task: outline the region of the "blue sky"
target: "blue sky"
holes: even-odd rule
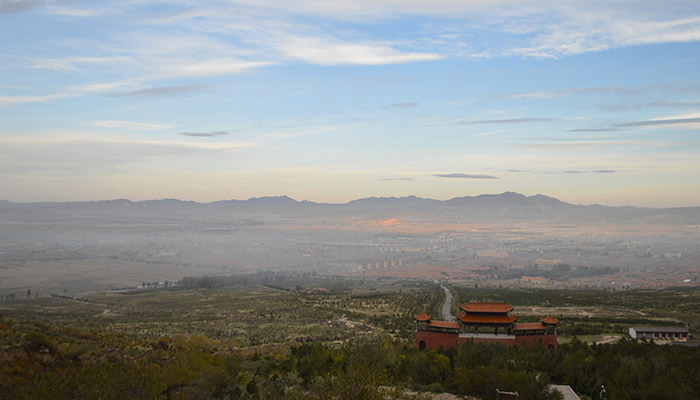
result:
[[[176,1],[98,1],[0,0],[0,197],[13,201],[49,201],[177,198],[204,202],[283,194],[319,202],[342,202],[369,196],[417,196],[444,199],[460,196],[515,191],[528,195],[541,193],[579,204],[662,206],[700,206],[700,3],[696,1],[479,1],[347,0],[342,2],[250,0],[202,2]]]

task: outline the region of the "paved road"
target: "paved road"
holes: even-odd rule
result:
[[[454,322],[455,320],[454,316],[451,313],[451,305],[453,296],[448,288],[441,284],[441,288],[445,291],[445,302],[442,309],[443,318],[447,321]]]

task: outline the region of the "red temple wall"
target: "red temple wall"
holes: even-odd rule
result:
[[[458,335],[454,334],[450,334],[434,332],[422,331],[416,331],[416,348],[420,349],[421,347],[420,343],[423,342],[425,343],[425,348],[436,350],[442,348],[446,349],[452,347],[457,343],[458,339]]]
[[[425,342],[425,348],[436,350],[442,348],[446,349],[455,345],[459,342],[465,342],[472,339],[476,343],[483,343],[488,342],[505,344],[509,346],[516,345],[528,345],[541,341],[547,347],[557,348],[557,335],[551,335],[514,336],[516,338],[473,338],[469,337],[459,338],[459,335],[434,332],[422,331],[417,331],[415,344],[417,349],[421,349],[421,342]]]

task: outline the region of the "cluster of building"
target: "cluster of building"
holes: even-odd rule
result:
[[[559,322],[558,319],[549,315],[533,323],[516,323],[517,318],[509,314],[514,308],[506,303],[488,303],[468,302],[459,306],[461,311],[457,317],[458,322],[440,321],[434,320],[423,312],[414,316],[416,323],[416,348],[421,349],[431,349],[448,348],[465,341],[470,340],[477,342],[494,342],[509,345],[525,345],[541,341],[547,348],[557,348],[557,338],[556,327]]]
[[[557,348],[557,325],[560,321],[550,314],[543,318],[539,322],[517,323],[517,318],[511,315],[513,307],[503,302],[468,302],[459,306],[460,311],[457,316],[458,322],[434,320],[423,312],[414,316],[416,324],[416,333],[415,344],[418,349],[447,349],[459,343],[470,340],[476,343],[483,342],[502,343],[510,346],[517,345],[527,345],[538,342],[542,343],[548,348]],[[681,327],[629,327],[629,334],[631,338],[636,339],[687,341],[689,337],[689,330]]]

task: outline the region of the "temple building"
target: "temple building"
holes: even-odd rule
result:
[[[414,316],[416,323],[416,348],[421,349],[427,348],[436,350],[440,348],[449,348],[460,342],[471,340],[475,342],[494,342],[509,345],[520,345],[541,342],[549,348],[557,348],[557,342],[556,327],[559,321],[551,315],[540,319],[540,322],[528,323],[516,323],[517,318],[509,314],[514,308],[506,303],[488,303],[469,302],[460,305],[460,312],[457,317],[460,322],[435,321],[423,312]]]

